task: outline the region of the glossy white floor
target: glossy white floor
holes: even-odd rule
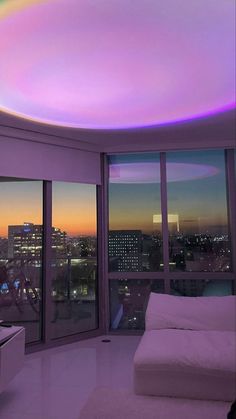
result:
[[[114,400],[102,400],[102,407],[110,405],[109,412],[107,417],[111,419],[110,412],[114,415],[115,403],[122,389],[133,393],[132,371],[133,367],[133,356],[141,337],[137,336],[110,336],[111,343],[102,343],[103,337],[96,338],[35,353],[25,357],[25,365],[9,386],[0,396],[0,419],[79,419],[80,412],[95,388],[101,389],[106,386],[106,393],[111,390]],[[206,409],[205,415],[201,405],[200,410],[202,419],[225,419],[229,406],[221,406],[213,402],[214,406]],[[176,417],[177,405],[170,399],[172,405],[168,403],[164,410],[165,414],[159,416],[162,418],[177,417],[183,419],[182,409]],[[184,417],[193,417],[193,404],[188,401],[187,416],[185,411]],[[85,415],[86,419],[94,418],[94,410],[93,405],[87,404],[90,408],[90,412]],[[159,400],[155,401],[154,412],[160,411]],[[118,415],[119,419],[127,419],[126,410]],[[199,419],[199,406],[194,418]],[[99,404],[103,393],[99,393]]]
[[[103,337],[96,338],[35,353],[26,356],[24,367],[7,388],[0,396],[0,419],[78,419],[80,411],[95,387],[109,387],[115,389],[132,389],[132,359],[140,338],[139,336],[110,336],[111,343],[101,343]]]

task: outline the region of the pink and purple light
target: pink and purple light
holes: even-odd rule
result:
[[[160,183],[160,163],[156,162],[135,162],[133,163],[114,163],[109,165],[109,177],[110,183],[129,184],[139,184]],[[167,170],[168,182],[174,182],[206,178],[217,174],[221,171],[215,166],[199,164],[177,163],[171,162],[173,163],[167,163]]]
[[[86,0],[26,0],[20,1],[0,2],[0,110],[32,120],[55,125],[94,129],[118,129],[165,124],[199,117],[233,108],[235,104],[235,79],[234,0],[200,0],[196,1],[182,0],[118,0],[107,0],[90,2]]]

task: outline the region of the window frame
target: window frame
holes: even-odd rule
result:
[[[233,294],[236,294],[236,187],[235,168],[236,164],[235,159],[235,150],[231,148],[227,149],[219,149],[224,151],[225,159],[226,189],[226,201],[228,217],[228,231],[232,233],[230,234],[231,254],[232,271],[228,272],[175,272],[169,270],[169,242],[167,199],[167,185],[166,162],[166,154],[172,150],[164,151],[160,152],[161,200],[162,226],[163,254],[164,272],[109,272],[108,267],[108,257],[106,263],[106,275],[109,289],[109,285],[110,281],[122,279],[137,279],[164,280],[164,285],[165,293],[169,294],[171,290],[171,281],[179,279],[188,281],[195,280],[218,280],[231,281],[233,284]],[[110,155],[127,154],[132,154],[131,150],[130,152],[114,153],[109,153],[105,155],[104,168],[104,181],[106,185],[106,226],[107,224],[106,236],[108,239],[109,229],[109,213],[108,215],[109,202],[108,187],[109,183],[108,168],[108,159]],[[111,331],[110,326],[106,330],[112,333],[124,333],[124,330]],[[110,293],[106,291],[107,306],[110,307],[109,295]],[[107,308],[106,315],[110,317],[109,308]],[[189,150],[175,150],[182,153]],[[201,151],[201,149],[191,149],[191,151]],[[108,253],[108,242],[107,244],[107,255]],[[209,147],[209,151],[214,149]],[[139,152],[135,151],[136,155]],[[109,326],[111,322],[109,319]],[[153,152],[157,152],[155,149]]]

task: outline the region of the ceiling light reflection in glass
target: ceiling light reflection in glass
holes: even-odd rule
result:
[[[141,183],[139,184],[148,183],[155,183],[160,182],[160,163],[156,162],[135,162],[131,163],[113,163],[109,165],[109,177],[110,183],[117,183],[132,184]],[[168,182],[175,182],[205,178],[218,174],[220,170],[216,167],[208,165],[187,163],[177,163],[171,162],[167,163],[168,177]]]

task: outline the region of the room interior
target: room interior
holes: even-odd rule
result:
[[[124,419],[142,419],[183,418],[222,419],[226,417],[236,396],[236,360],[233,354],[236,347],[236,140],[235,106],[235,1],[139,0],[102,1],[68,0],[3,0],[0,5],[0,320],[0,416],[6,419]],[[187,361],[190,365],[200,362],[191,380],[181,369],[176,378],[163,368],[163,354],[176,362],[172,370],[188,357],[188,352],[192,354]],[[222,374],[216,387],[209,377],[214,367],[213,357]],[[202,356],[193,362],[192,336],[196,338],[196,350]],[[160,364],[156,377],[150,377],[150,371]],[[204,375],[203,368],[209,368],[208,379]]]

